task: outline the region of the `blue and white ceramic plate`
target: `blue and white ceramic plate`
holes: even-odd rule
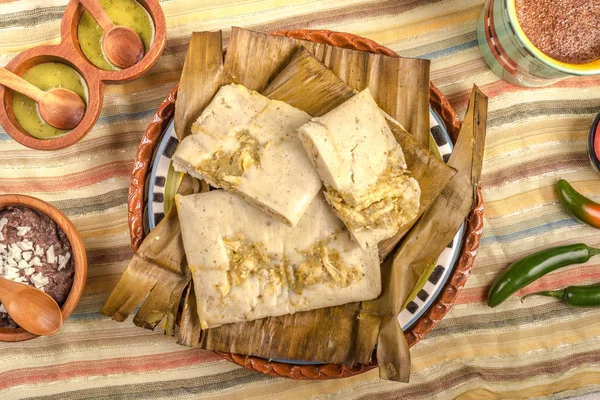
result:
[[[172,120],[163,134],[155,153],[152,162],[152,168],[150,172],[150,177],[147,181],[146,193],[147,205],[145,212],[145,224],[146,234],[156,226],[170,209],[173,204],[174,197],[184,174],[174,171],[172,166],[171,159],[179,142],[174,129],[174,121]]]
[[[184,174],[174,171],[171,165],[171,158],[178,143],[172,121],[163,134],[152,162],[152,167],[146,190],[147,206],[145,214],[145,225],[149,231],[156,226],[173,205],[174,196]],[[454,238],[448,245],[436,261],[430,265],[421,278],[406,303],[398,318],[403,330],[407,330],[432,304],[441,291],[450,276],[458,258],[465,229],[464,223]],[[430,108],[430,131],[431,135],[430,148],[439,158],[447,162],[453,149],[453,145],[443,122],[436,112]],[[277,360],[297,364],[312,364],[307,362],[284,360]]]

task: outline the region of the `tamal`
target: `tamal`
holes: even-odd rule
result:
[[[362,250],[351,238],[341,222],[333,213],[321,194],[317,195],[296,227],[292,227],[262,212],[237,196],[222,190],[186,196],[177,196],[176,201],[185,251],[194,283],[201,328],[206,329],[229,323],[246,321],[371,299],[380,295],[381,279],[377,247]]]
[[[321,188],[321,182],[297,137],[297,129],[311,118],[308,114],[283,102],[269,99],[240,85],[228,85],[221,87],[211,102],[192,126],[192,134],[184,139],[173,156],[173,165],[176,170],[186,172],[215,186],[236,194],[262,210],[295,226]]]
[[[383,114],[367,88],[325,115],[316,118],[299,128],[299,136],[327,189],[325,195],[335,212],[345,224],[362,248],[376,246],[380,241],[392,237],[400,228],[413,220],[418,215],[420,200],[420,190],[418,181],[410,176],[402,149],[396,140]]]

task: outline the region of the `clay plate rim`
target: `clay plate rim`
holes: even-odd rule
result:
[[[59,210],[48,203],[36,198],[24,195],[14,194],[8,194],[6,195],[0,195],[0,210],[8,206],[14,205],[28,207],[38,211],[46,215],[55,222],[63,231],[66,235],[71,245],[74,259],[75,274],[74,281],[67,299],[61,308],[64,321],[70,316],[76,307],[83,293],[87,277],[87,258],[83,242],[80,235],[71,221]],[[9,342],[15,342],[33,339],[39,336],[30,333],[21,328],[16,329],[6,328],[0,328],[0,341]]]
[[[483,200],[479,189],[477,204],[467,218],[467,226],[459,258],[452,274],[436,300],[431,306],[405,333],[409,346],[413,346],[437,325],[453,305],[460,291],[464,286],[468,277],[478,250],[483,229]],[[131,243],[135,252],[143,240],[144,187],[156,142],[169,123],[174,113],[178,87],[177,85],[161,104],[142,138],[135,160],[129,191],[128,213]],[[266,360],[262,358],[238,354],[217,352],[224,358],[248,369],[269,375],[302,380],[321,380],[348,377],[365,372],[377,366],[376,354],[369,365],[355,365],[351,367],[335,364],[309,365],[297,365]],[[340,47],[397,57],[397,53],[368,39],[356,35],[325,30],[278,30],[270,34],[327,44]],[[461,123],[445,96],[430,82],[430,102],[432,107],[439,115],[446,125],[451,138],[454,143],[459,135]]]

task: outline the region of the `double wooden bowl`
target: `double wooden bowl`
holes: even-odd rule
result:
[[[75,70],[83,77],[88,89],[88,104],[83,119],[74,129],[62,136],[52,139],[38,139],[28,134],[20,125],[15,117],[12,104],[13,91],[0,85],[0,123],[11,137],[18,142],[30,148],[41,150],[54,150],[64,148],[78,142],[92,129],[100,114],[103,102],[104,85],[110,83],[119,83],[133,80],[139,77],[151,68],[159,58],[164,48],[166,41],[166,24],[164,14],[157,0],[136,0],[148,11],[154,26],[154,38],[150,48],[141,61],[129,68],[121,70],[111,71],[102,70],[93,65],[83,53],[80,47],[78,37],[78,24],[84,9],[77,0],[71,0],[67,6],[62,20],[61,31],[61,44],[55,45],[39,46],[25,51],[19,54],[8,63],[6,67],[9,71],[21,76],[29,69],[39,64],[47,62],[58,62],[69,66]]]
[[[479,192],[478,201],[469,216],[459,258],[449,279],[437,299],[426,311],[405,333],[409,346],[412,346],[433,329],[453,305],[460,291],[465,284],[477,253],[483,229],[483,202]],[[138,150],[129,190],[128,216],[132,247],[136,250],[144,239],[143,225],[145,202],[145,186],[151,166],[153,155],[163,133],[173,118],[178,87],[175,87],[158,109],[144,135]],[[347,377],[364,372],[376,367],[376,353],[373,361],[367,365],[344,366],[335,364],[305,365],[284,363],[246,355],[229,353],[218,353],[224,358],[252,370],[274,376],[280,376],[294,379],[317,380]],[[394,51],[370,40],[351,34],[320,30],[279,30],[272,34],[384,55],[398,57]],[[460,121],[445,97],[432,83],[430,89],[430,105],[442,118],[454,143],[457,139],[460,129]]]

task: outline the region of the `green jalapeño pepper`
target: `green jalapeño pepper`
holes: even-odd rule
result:
[[[539,295],[555,297],[560,299],[565,303],[573,307],[587,307],[600,306],[600,284],[592,284],[594,285],[582,286],[571,286],[564,289],[558,290],[544,291],[530,294],[523,297],[523,298],[535,295]]]
[[[594,227],[600,229],[600,204],[597,203],[579,193],[564,179],[560,179],[556,185],[556,189],[560,202],[565,210],[572,216],[578,220]]]
[[[576,263],[582,263],[587,261],[593,256],[600,254],[600,249],[591,248],[584,244],[572,244],[574,245],[561,246],[540,251],[527,256],[517,261],[508,267],[504,272],[493,284],[488,294],[487,303],[489,307],[495,307],[503,302],[518,290],[528,285],[539,278],[559,268]]]

